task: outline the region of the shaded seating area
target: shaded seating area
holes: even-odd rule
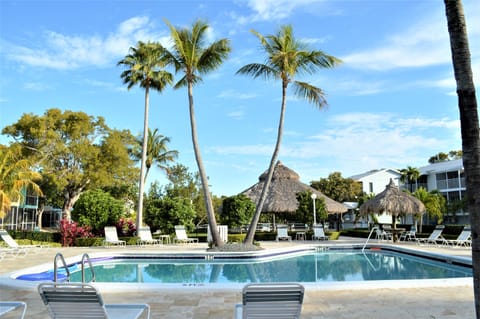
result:
[[[276,241],[282,240],[286,240],[291,241],[291,236],[288,235],[288,226],[286,225],[277,225],[277,232]]]
[[[416,238],[416,243],[418,244],[422,244],[422,243],[426,244],[430,244],[437,245],[439,241],[443,243],[446,241],[444,237],[443,238],[442,233],[445,227],[444,225],[437,225],[433,232],[430,234],[428,238]]]
[[[185,226],[181,225],[176,225],[175,228],[175,232],[176,236],[174,240],[175,243],[198,243],[198,238],[194,238],[188,237],[186,231]]]
[[[27,305],[25,302],[15,301],[0,301],[0,318],[4,315],[12,313],[17,312],[20,314],[18,318],[22,319],[26,316],[25,315],[27,309]]]
[[[312,240],[329,240],[329,236],[325,235],[324,229],[323,225],[314,225],[313,228],[314,233],[312,236]]]
[[[38,286],[38,291],[43,302],[47,308],[51,318],[74,319],[89,318],[124,319],[150,318],[150,308],[148,304],[105,304],[100,294],[95,287],[89,284],[81,283],[43,283]]]
[[[125,246],[126,242],[124,240],[120,240],[119,241],[116,227],[112,226],[106,226],[105,228],[104,226],[105,238],[103,243],[105,246],[112,245]]]
[[[162,240],[158,239],[153,239],[151,231],[149,226],[142,226],[144,227],[139,227],[137,230],[137,234],[139,237],[138,241],[137,239],[137,244],[140,245],[158,245],[163,243]]]
[[[295,283],[251,283],[243,287],[242,294],[242,303],[235,306],[235,319],[260,318],[277,318],[282,319],[293,318],[300,318],[304,295],[304,288],[301,284]]]

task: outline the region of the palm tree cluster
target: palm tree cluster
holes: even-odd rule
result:
[[[117,64],[128,67],[121,75],[129,89],[137,84],[145,90],[145,112],[144,131],[141,158],[141,171],[139,181],[139,205],[137,215],[137,224],[142,225],[142,209],[143,185],[152,163],[152,157],[148,157],[148,93],[150,88],[160,92],[169,84],[173,83],[173,76],[163,69],[169,66],[182,76],[173,86],[175,89],[187,87],[192,143],[202,185],[209,225],[211,230],[214,245],[221,246],[222,242],[219,238],[208,182],[208,178],[204,167],[197,135],[197,126],[194,106],[193,87],[202,81],[202,76],[218,68],[227,58],[231,50],[229,39],[220,39],[206,45],[208,24],[200,20],[194,22],[191,28],[176,28],[169,21],[164,20],[170,31],[171,47],[167,48],[158,43],[147,43],[139,42],[136,48],[131,48],[129,54]],[[297,80],[296,77],[304,74],[311,75],[323,68],[331,68],[339,64],[340,60],[321,51],[309,49],[306,43],[294,38],[292,25],[281,26],[277,34],[264,36],[252,30],[253,34],[259,39],[266,56],[266,62],[248,64],[238,70],[236,74],[242,74],[269,79],[277,79],[281,81],[282,91],[282,98],[277,140],[271,160],[266,181],[245,241],[246,245],[253,243],[254,234],[270,184],[274,168],[279,153],[282,138],[288,88],[291,83],[295,95],[308,101],[318,108],[322,108],[327,104],[324,93],[321,89],[309,83]],[[173,159],[177,153],[164,153],[169,159]]]

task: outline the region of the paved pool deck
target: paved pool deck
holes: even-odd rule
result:
[[[302,311],[302,318],[369,319],[409,318],[440,319],[466,319],[475,317],[473,289],[471,280],[454,281],[406,286],[395,282],[389,287],[373,284],[360,286],[347,284],[333,289],[327,285],[307,286]],[[202,319],[233,318],[234,305],[241,302],[241,289],[211,288],[207,286],[181,287],[174,289],[153,289],[148,290],[134,289],[128,292],[124,292],[107,289],[100,291],[106,303],[148,303],[151,308],[152,318],[197,318]],[[166,252],[204,252],[208,246],[204,243],[185,245],[168,245],[149,247],[106,248],[102,247],[80,248],[41,248],[24,256],[0,260],[0,290],[0,301],[25,301],[28,306],[26,318],[50,318],[35,288],[11,286],[10,280],[5,279],[5,275],[15,271],[43,264],[52,263],[56,253],[60,252],[67,258],[81,255],[85,253],[93,254],[101,252],[136,252],[140,251],[151,252],[157,251]],[[470,248],[420,246],[412,243],[401,243],[397,245],[413,249],[452,256],[472,258]],[[308,241],[283,242],[260,242],[262,247],[269,250],[307,245],[313,243]],[[336,245],[362,243],[359,239],[342,237],[338,240],[328,241],[328,245]],[[13,314],[2,317],[2,319],[19,318]]]

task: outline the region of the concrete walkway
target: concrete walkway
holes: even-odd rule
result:
[[[365,286],[346,286],[334,289],[324,286],[307,286],[302,311],[302,318],[333,318],[337,319],[350,318],[387,319],[391,318],[460,319],[475,318],[472,282],[458,281],[458,284],[438,285],[423,285],[412,287],[402,287],[395,284],[388,288],[380,288],[374,284]],[[206,285],[202,287],[183,287],[167,290],[135,290],[128,293],[108,290],[101,292],[106,303],[147,303],[151,306],[152,318],[200,318],[232,318],[235,304],[241,302],[241,289],[211,289]],[[86,252],[90,254],[105,251],[151,251],[175,252],[206,251],[206,243],[191,245],[169,245],[153,248],[137,248],[133,247],[121,248],[44,248],[22,257],[3,259],[0,263],[0,276],[0,301],[25,301],[28,305],[27,318],[50,318],[35,288],[15,288],[5,279],[5,275],[14,271],[46,263],[52,263],[55,253],[60,252],[66,257],[78,256]],[[472,252],[468,248],[443,248],[420,246],[403,243],[399,245],[420,250],[457,256],[470,257]],[[267,249],[303,245],[311,242],[294,241],[290,242],[262,242],[261,246]],[[358,239],[343,238],[328,243],[334,245],[358,242]],[[8,315],[1,318],[7,319],[16,317]]]

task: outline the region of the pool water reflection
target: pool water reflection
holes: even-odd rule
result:
[[[328,251],[326,252],[312,252],[304,255],[266,260],[253,259],[233,260],[174,259],[170,260],[154,259],[116,259],[95,263],[94,267],[97,282],[127,282],[197,284],[210,283],[283,282],[287,281],[309,283],[328,281],[362,281],[383,280],[430,279],[472,277],[472,268],[453,265],[425,258],[416,257],[406,254],[384,251],[368,251],[364,253],[357,251]],[[70,281],[81,281],[81,272],[73,272]]]

